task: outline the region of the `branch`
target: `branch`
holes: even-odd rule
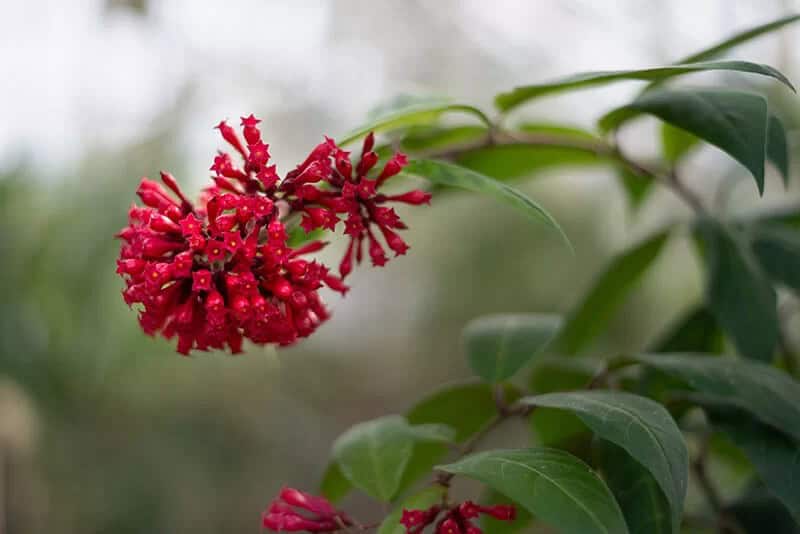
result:
[[[669,188],[698,214],[705,214],[706,210],[700,198],[682,182],[674,170],[667,173],[651,168],[633,160],[624,154],[616,144],[600,139],[583,139],[554,134],[522,132],[494,129],[491,133],[476,141],[442,150],[421,151],[419,155],[423,157],[450,160],[457,160],[461,155],[484,148],[495,146],[521,146],[566,148],[581,151],[612,160],[626,167],[637,176],[654,180]]]

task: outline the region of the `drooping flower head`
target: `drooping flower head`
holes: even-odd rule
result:
[[[150,336],[159,333],[169,339],[177,337],[177,351],[187,355],[191,350],[228,349],[234,354],[241,351],[243,337],[257,344],[290,345],[314,332],[329,316],[317,290],[325,286],[343,294],[348,290],[342,279],[351,272],[353,260],[360,261],[365,240],[374,266],[386,264],[385,251],[376,238],[376,230],[397,255],[405,253],[408,247],[395,231],[406,228],[393,209],[384,204],[391,202],[418,204],[429,202],[429,195],[419,190],[389,197],[376,191],[385,181],[399,173],[407,159],[398,152],[378,171],[372,171],[378,160],[372,134],[366,138],[359,162],[353,167],[348,154],[328,138],[281,181],[274,165],[270,165],[269,146],[262,141],[259,120],[252,115],[241,119],[242,140],[235,129],[222,120],[217,126],[224,140],[234,148],[240,164],[229,153],[219,152],[211,165],[213,185],[204,190],[197,205],[188,200],[170,173],[160,173],[163,185],[143,177],[137,192],[144,205],[129,208],[129,224],[117,236],[123,240],[116,271],[125,278],[124,300],[139,308],[139,323]],[[308,232],[318,228],[333,230],[342,219],[350,242],[336,277],[325,265],[305,257],[322,249],[326,243],[316,240],[294,248],[288,244],[288,227],[295,220]]]
[[[335,509],[332,504],[322,497],[315,496],[292,488],[283,488],[278,497],[273,501],[262,515],[262,527],[270,530],[290,532],[304,531],[311,532],[330,532],[345,528],[353,524],[350,518],[342,512]]]

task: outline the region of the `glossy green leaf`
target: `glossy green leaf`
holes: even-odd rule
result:
[[[423,177],[435,184],[459,188],[490,195],[527,215],[530,218],[539,222],[543,222],[555,229],[571,248],[568,238],[552,216],[532,200],[517,190],[505,184],[484,175],[460,166],[440,161],[428,160],[412,160],[406,168],[405,172]]]
[[[623,534],[628,532],[619,507],[604,482],[581,460],[561,450],[545,448],[532,448],[515,450],[493,450],[470,455],[455,463],[438,467],[442,470],[475,479],[512,499],[545,523],[555,527],[563,534]]]
[[[783,228],[762,226],[753,230],[752,248],[760,265],[770,278],[800,293],[800,232]]]
[[[343,498],[351,491],[353,487],[349,480],[343,475],[337,463],[334,461],[329,463],[323,475],[320,485],[320,493],[333,503],[338,502]]]
[[[742,239],[720,223],[710,219],[704,219],[697,225],[705,247],[704,259],[707,273],[706,298],[708,305],[721,327],[730,337],[743,356],[764,361],[772,361],[779,334],[775,292],[750,251]]]
[[[800,20],[800,15],[796,14],[792,14],[752,28],[736,34],[718,43],[686,57],[678,63],[689,63],[703,61],[717,57],[721,55],[734,47],[749,41],[755,38],[778,29],[784,26]]]
[[[765,364],[756,361],[725,357],[710,357],[700,354],[654,354],[637,356],[637,360],[644,364],[681,379],[693,389],[729,406],[738,408],[752,415],[761,421],[788,434],[796,439],[800,439],[800,384],[784,372]]]
[[[407,412],[407,421],[413,425],[445,424],[454,431],[453,441],[461,443],[483,428],[497,413],[495,398],[491,386],[479,383],[468,383],[448,386],[421,400]],[[443,444],[430,441],[424,442],[418,441],[414,446],[412,456],[405,469],[400,485],[399,492],[403,492],[421,478],[429,475],[432,468],[444,458],[449,448]],[[520,396],[515,388],[507,385],[504,389],[507,403],[513,401]],[[466,411],[463,406],[470,406]]]
[[[627,296],[658,256],[667,240],[668,230],[656,234],[626,250],[613,259],[606,269],[596,280],[591,289],[570,315],[558,339],[559,348],[567,354],[576,354],[600,333]]]
[[[790,175],[789,158],[789,151],[785,128],[781,120],[773,115],[769,117],[767,138],[766,155],[768,159],[780,173],[785,187],[788,188]]]
[[[400,522],[403,510],[425,510],[442,502],[445,491],[445,487],[438,485],[434,485],[427,487],[403,500],[401,504],[393,509],[393,510],[383,521],[378,529],[377,534],[406,534],[406,529]]]
[[[794,90],[790,81],[781,73],[768,65],[753,63],[745,61],[717,61],[713,62],[700,62],[631,70],[605,71],[585,72],[560,78],[553,81],[540,84],[519,87],[510,92],[498,94],[495,99],[495,103],[499,110],[506,112],[535,98],[561,91],[586,88],[624,80],[659,81],[681,75],[706,71],[718,70],[735,71],[762,75],[774,78]]]
[[[361,423],[352,427],[337,439],[333,447],[333,455],[343,475],[355,486],[379,500],[388,501],[395,495],[399,487],[403,473],[410,458],[411,458],[415,441],[442,441],[448,439],[449,433],[437,425],[425,425],[421,428],[410,426],[404,417],[392,415]]]
[[[631,534],[668,534],[678,531],[679,525],[674,524],[669,503],[653,475],[622,448],[608,441],[601,440],[597,446],[600,465],[604,478],[620,506]]]
[[[414,103],[399,109],[393,109],[389,112],[378,117],[350,132],[336,142],[340,145],[346,145],[351,143],[371,132],[375,133],[429,123],[433,121],[446,112],[458,112],[473,115],[486,125],[491,127],[491,122],[482,111],[472,106],[446,103],[439,101],[428,103]]]
[[[486,382],[495,383],[503,381],[513,376],[536,356],[541,353],[556,335],[563,322],[560,316],[544,314],[502,314],[480,317],[470,322],[465,328],[462,335],[468,360],[473,371]]]
[[[605,132],[615,129],[625,122],[643,113],[653,115],[670,124],[687,131],[724,151],[748,169],[755,179],[759,192],[764,193],[764,167],[766,155],[768,117],[767,100],[761,95],[737,91],[702,89],[672,89],[648,91],[626,106],[612,111],[600,119],[599,125]]]
[[[596,435],[621,447],[653,475],[670,503],[672,520],[676,532],[679,524],[687,487],[688,473],[688,453],[681,432],[666,409],[659,404],[647,398],[623,392],[601,391],[579,391],[554,393],[522,398],[519,402],[528,405],[562,409],[574,412]]]
[[[673,165],[679,161],[700,143],[700,139],[691,133],[667,123],[662,123],[660,129],[662,151],[665,160]]]
[[[772,428],[754,421],[741,414],[732,414],[728,416],[715,416],[712,412],[712,420],[714,427],[722,431],[749,459],[767,487],[786,507],[800,525],[800,487],[797,483],[800,478],[800,445]]]

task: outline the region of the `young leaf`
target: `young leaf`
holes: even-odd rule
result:
[[[678,63],[689,63],[703,61],[718,57],[730,49],[740,44],[744,43],[769,32],[774,31],[786,25],[800,20],[800,14],[792,14],[736,34],[718,43],[684,58]]]
[[[572,411],[599,437],[620,446],[653,475],[670,503],[672,522],[675,533],[679,524],[687,487],[688,473],[688,453],[681,432],[668,412],[659,404],[647,398],[623,392],[599,391],[578,391],[547,394],[523,398],[519,402],[533,406],[541,406]]]
[[[790,170],[789,165],[789,152],[785,129],[783,123],[778,117],[771,115],[769,119],[767,137],[766,155],[769,160],[776,168],[780,173],[785,187],[788,188],[789,184],[789,174]]]
[[[700,220],[698,227],[706,249],[704,259],[707,266],[707,303],[722,328],[730,336],[742,356],[768,362],[772,360],[778,339],[778,322],[775,293],[768,280],[761,271],[752,254],[728,228],[711,219]]]
[[[701,89],[648,90],[627,106],[613,110],[600,119],[599,124],[604,131],[610,131],[642,113],[651,114],[716,146],[744,165],[755,178],[759,192],[763,194],[764,186],[764,165],[766,154],[768,112],[766,99],[761,95],[736,91]]]
[[[472,478],[507,496],[544,522],[557,527],[562,534],[626,534],[628,530],[619,507],[604,482],[581,460],[561,450],[545,448],[532,448],[515,450],[493,450],[470,455],[455,463],[438,467],[443,471]]]
[[[406,534],[406,529],[400,522],[403,510],[426,510],[433,506],[441,503],[445,492],[445,487],[438,485],[434,485],[427,487],[403,500],[401,504],[394,509],[383,521],[378,529],[377,534]]]
[[[463,338],[469,363],[473,371],[486,382],[498,383],[511,377],[544,349],[556,335],[563,322],[560,316],[540,314],[522,314],[514,315],[505,314],[480,317],[470,322],[463,331]]]
[[[337,463],[333,460],[327,467],[323,475],[320,485],[320,493],[333,503],[338,502],[343,498],[351,491],[353,486],[350,482],[342,473]]]
[[[636,283],[658,256],[668,238],[668,231],[662,231],[626,250],[616,257],[597,279],[592,288],[570,315],[558,338],[558,345],[561,350],[570,355],[577,353],[599,334]]]
[[[333,455],[343,475],[355,486],[381,501],[388,501],[395,495],[399,487],[403,473],[412,454],[415,441],[443,441],[449,438],[449,432],[436,425],[425,425],[421,428],[410,426],[402,416],[387,416],[355,425],[339,437],[333,445]]]
[[[459,112],[473,115],[491,128],[491,122],[482,111],[472,106],[444,103],[440,101],[429,103],[415,103],[400,109],[395,109],[388,113],[376,118],[345,135],[336,142],[340,145],[346,145],[351,143],[371,132],[375,133],[429,123],[445,112]]]
[[[412,160],[405,169],[405,172],[423,177],[435,184],[449,186],[469,190],[474,192],[487,194],[521,211],[530,218],[540,222],[544,222],[556,230],[571,249],[571,244],[561,228],[552,216],[541,207],[522,193],[506,184],[497,181],[484,175],[454,164],[431,160]]]
[[[600,440],[597,446],[600,466],[605,479],[621,508],[631,534],[669,534],[677,531],[680,525],[675,523],[671,515],[670,506],[658,483],[649,471],[636,461],[622,448],[608,441]]]
[[[796,439],[800,439],[800,384],[784,372],[759,362],[726,357],[710,357],[700,354],[656,354],[636,356],[637,360],[648,366],[684,380],[693,389],[729,406],[738,408],[752,415],[761,421],[778,429]]]
[[[731,416],[715,416],[712,411],[711,416],[714,427],[722,431],[747,456],[770,491],[783,503],[793,516],[800,525],[800,487],[796,484],[800,477],[800,445],[773,429],[739,414]]]
[[[461,443],[482,429],[497,413],[496,401],[491,386],[479,383],[467,383],[449,386],[425,398],[412,407],[407,414],[407,421],[417,427],[432,424],[445,424],[454,431],[453,441]],[[415,443],[412,456],[404,470],[398,493],[403,492],[419,479],[429,474],[432,467],[443,459],[449,449],[444,444],[429,441]],[[519,393],[508,385],[505,389],[506,400],[510,402],[518,398]],[[470,406],[467,411],[463,406]]]
[[[545,83],[520,87],[516,88],[510,92],[500,94],[496,96],[495,103],[499,110],[506,112],[534,98],[549,94],[566,90],[579,89],[625,80],[654,81],[660,81],[680,75],[705,71],[718,70],[736,71],[762,75],[774,78],[794,90],[790,81],[781,73],[771,66],[743,61],[717,61],[715,62],[699,62],[632,70],[607,71],[585,72],[561,78]]]
[[[660,130],[662,148],[662,152],[666,161],[673,165],[675,164],[691,151],[695,147],[701,142],[698,137],[680,128],[675,127],[668,123],[662,123]]]
[[[766,273],[775,281],[785,285],[800,295],[800,234],[795,230],[790,230],[783,228],[760,226],[753,231],[752,248],[759,263]]]

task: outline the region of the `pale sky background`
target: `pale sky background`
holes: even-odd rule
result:
[[[603,1],[573,0],[422,0],[405,2],[261,0],[150,0],[145,18],[127,8],[107,9],[108,0],[43,0],[34,2],[5,0],[0,21],[0,64],[4,73],[0,86],[0,167],[7,168],[24,156],[47,175],[76,164],[90,147],[120,147],[143,136],[180,101],[183,125],[180,142],[196,180],[204,178],[210,155],[219,142],[208,130],[222,117],[235,118],[252,110],[262,114],[277,162],[285,166],[324,134],[335,135],[359,123],[369,108],[398,92],[433,92],[485,105],[496,91],[576,71],[653,65],[667,62],[730,33],[800,7],[796,0],[609,0]],[[621,102],[636,86],[622,85],[549,103],[535,112],[587,122],[604,108]],[[746,49],[749,56],[774,57],[779,39],[764,39]],[[800,34],[796,29],[785,32],[793,62],[800,49]],[[280,116],[278,130],[292,130],[288,136],[270,130],[270,116]]]

